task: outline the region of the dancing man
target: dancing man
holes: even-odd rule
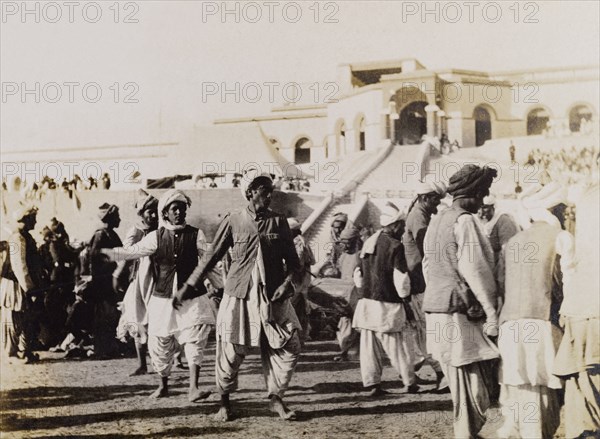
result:
[[[210,391],[200,391],[198,383],[203,351],[214,322],[210,305],[201,296],[207,292],[201,282],[196,289],[188,289],[188,293],[183,297],[176,294],[203,256],[207,245],[204,232],[186,223],[187,208],[192,204],[190,198],[181,191],[172,189],[163,194],[158,204],[158,211],[163,221],[158,230],[150,233],[135,245],[106,252],[111,258],[118,260],[130,260],[148,256],[152,256],[156,273],[155,285],[148,302],[148,346],[153,368],[161,376],[161,381],[156,391],[150,395],[154,398],[166,397],[169,393],[168,381],[175,357],[182,344],[188,361],[190,379],[188,395],[189,402],[196,402],[209,396]]]
[[[184,297],[196,288],[200,287],[206,274],[231,250],[231,264],[217,318],[216,384],[221,397],[221,407],[214,419],[221,421],[232,420],[233,414],[229,396],[237,387],[239,369],[251,346],[260,346],[263,370],[270,401],[270,409],[286,420],[296,419],[296,414],[285,405],[282,399],[290,381],[299,357],[301,327],[289,299],[295,294],[292,282],[300,282],[301,270],[290,229],[285,216],[269,210],[273,189],[273,182],[269,175],[262,174],[252,178],[245,176],[242,182],[242,190],[249,204],[242,211],[226,215],[219,227],[214,240],[211,254],[204,258],[179,292],[175,300]]]

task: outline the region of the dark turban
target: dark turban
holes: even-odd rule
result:
[[[471,198],[480,193],[487,195],[494,179],[497,175],[497,170],[489,167],[482,167],[472,164],[466,164],[450,178],[447,192],[452,195],[454,199],[467,198]]]
[[[105,203],[99,207],[99,210],[98,215],[101,221],[103,222],[107,222],[109,218],[119,213],[119,209],[116,205],[112,205],[108,203]]]
[[[51,220],[50,228],[51,232],[55,233],[56,234],[64,234],[65,232],[65,227],[63,223],[57,220],[54,216]]]

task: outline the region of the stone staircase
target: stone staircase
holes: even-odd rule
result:
[[[376,169],[372,171],[356,190],[357,193],[362,194],[368,193],[372,198],[412,198],[419,178],[419,167],[418,162],[421,154],[420,145],[398,145],[392,147],[390,154],[379,165]]]
[[[353,178],[356,174],[358,169],[364,164],[374,159],[378,152],[379,151],[360,151],[348,154],[338,161],[328,161],[321,163],[316,163],[311,165],[310,170],[314,173],[315,177],[312,190],[316,192],[333,192],[341,187]]]

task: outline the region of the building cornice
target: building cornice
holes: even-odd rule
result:
[[[283,115],[279,114],[266,116],[244,117],[235,118],[217,119],[213,121],[213,124],[225,124],[245,122],[256,122],[289,120],[305,119],[318,118],[326,118],[328,114],[324,113],[308,113],[306,114],[295,114]]]

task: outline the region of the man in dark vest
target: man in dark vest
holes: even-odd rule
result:
[[[452,206],[434,216],[425,236],[423,268],[426,287],[422,308],[426,314],[427,340],[427,351],[439,362],[449,383],[454,409],[454,432],[456,438],[475,438],[486,422],[485,413],[491,404],[486,384],[490,377],[490,369],[486,362],[499,357],[498,349],[489,337],[496,337],[498,333],[497,302],[498,298],[493,270],[493,251],[489,242],[474,215],[481,206],[497,173],[495,169],[466,164],[450,178],[448,191],[453,197]]]
[[[370,390],[370,396],[380,396],[386,393],[381,387],[381,377],[385,353],[407,387],[409,393],[417,393],[418,389],[414,368],[413,332],[403,301],[411,294],[404,282],[407,272],[404,250],[400,239],[404,231],[405,217],[398,209],[388,204],[379,219],[383,228],[368,239],[361,253],[361,264],[360,275],[356,281],[361,291],[361,298],[358,302],[353,319],[353,327],[360,330],[360,360],[363,385]]]
[[[209,396],[210,392],[198,389],[199,373],[204,349],[214,322],[214,317],[210,306],[201,299],[206,292],[202,283],[185,297],[179,297],[175,294],[188,278],[202,257],[206,247],[206,239],[202,231],[186,223],[187,208],[192,204],[190,198],[179,190],[169,190],[159,199],[158,210],[161,220],[161,224],[157,231],[151,232],[140,241],[130,247],[120,248],[106,253],[114,260],[130,260],[152,255],[156,275],[156,281],[147,305],[148,321],[148,347],[154,370],[161,376],[161,382],[157,390],[151,394],[152,399],[169,396],[168,380],[175,356],[183,345],[189,365],[190,380],[188,395],[189,402],[196,402]]]
[[[244,210],[226,215],[218,229],[213,242],[211,254],[204,258],[174,300],[178,300],[201,286],[206,274],[231,250],[231,266],[228,272],[223,298],[220,305],[217,320],[216,382],[221,398],[221,407],[214,419],[221,421],[231,420],[233,415],[228,395],[237,388],[238,370],[251,347],[260,347],[263,371],[268,390],[271,410],[285,420],[295,419],[296,414],[284,404],[282,398],[290,381],[299,357],[301,345],[299,335],[301,327],[290,300],[294,293],[293,283],[299,283],[302,272],[289,226],[285,216],[269,210],[273,189],[273,182],[268,174],[243,177],[241,189],[249,204]]]

